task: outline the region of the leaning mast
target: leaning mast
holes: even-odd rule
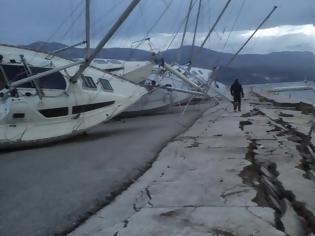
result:
[[[196,37],[198,26],[200,15],[201,8],[202,2],[202,0],[199,0],[199,3],[197,15],[196,19],[194,32],[192,45],[190,57],[190,62],[191,62],[188,68],[189,71],[191,69],[194,51],[195,45]]]
[[[231,0],[228,0],[226,4],[219,15],[214,24],[209,31],[206,37],[201,45],[199,52],[200,50],[201,52],[201,48],[202,49],[209,38],[216,26],[220,20],[227,8],[231,2]]]
[[[258,31],[266,22],[271,16],[275,11],[277,8],[277,6],[274,6],[270,13],[268,14],[256,29],[252,34],[242,46],[233,56],[229,61],[227,64],[228,67],[234,60],[238,55],[244,48],[248,43],[254,36]]]
[[[183,34],[182,38],[181,43],[177,57],[177,62],[180,63],[181,56],[181,52],[184,42],[186,35],[188,24],[191,13],[191,11],[193,7],[193,0],[190,0],[190,2],[187,15],[186,18],[186,20]]]
[[[91,55],[86,55],[85,62],[81,65],[79,69],[71,79],[71,82],[76,82],[81,74],[86,70],[92,61],[103,48],[105,45],[111,38],[127,18],[140,1],[141,0],[133,0],[115,23],[111,28],[109,31],[103,38],[96,47],[90,54]]]
[[[86,37],[86,55],[89,55],[90,51],[90,0],[85,0],[86,11],[85,12],[85,23],[86,31],[85,29]]]

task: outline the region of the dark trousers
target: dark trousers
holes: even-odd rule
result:
[[[234,96],[234,102],[233,103],[234,107],[234,111],[236,111],[238,108],[238,111],[241,111],[241,97],[239,96]]]

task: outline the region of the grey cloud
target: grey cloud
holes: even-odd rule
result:
[[[25,1],[17,0],[0,0],[0,42],[15,44],[26,44],[35,41],[44,40],[66,42],[77,42],[83,39],[84,35],[84,0],[29,0]],[[145,34],[158,18],[161,14],[167,4],[171,3],[170,8],[152,31],[152,35],[159,33],[173,33],[177,31],[187,12],[188,5],[190,0],[142,0],[140,6],[133,12],[131,16],[113,39],[112,43],[120,38],[128,38],[139,39],[145,36]],[[273,7],[275,5],[280,6],[276,12],[268,22],[265,27],[270,27],[280,25],[298,25],[314,23],[315,1],[311,0],[245,0],[245,4],[238,22],[234,30],[245,30],[254,29]],[[109,28],[114,21],[128,4],[132,0],[91,0],[92,4],[92,37],[96,40],[100,38]],[[198,29],[199,32],[206,32],[213,23],[226,1],[220,0],[203,0],[203,4],[200,22]],[[230,31],[241,5],[244,0],[233,0],[217,28],[217,32]],[[189,31],[192,32],[196,15],[196,6],[191,17],[191,21],[189,25]],[[71,25],[71,22],[77,18],[77,23]],[[76,9],[78,10],[73,14],[70,13]],[[55,30],[60,26],[59,32]],[[295,42],[296,45],[302,42]],[[262,43],[261,47],[266,48]]]

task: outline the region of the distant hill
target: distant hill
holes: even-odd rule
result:
[[[98,57],[103,58],[123,60],[133,61],[138,60],[150,60],[151,53],[147,51],[143,50],[124,48],[105,48],[107,49],[103,49],[99,54]],[[23,47],[31,49],[39,50],[45,52],[50,52],[63,48],[68,47],[67,45],[59,43],[54,43],[37,42],[27,45],[23,45]],[[83,58],[85,54],[85,49],[81,48],[71,48],[57,54],[66,58]]]
[[[230,53],[223,53],[204,48],[194,47],[195,56],[193,58],[193,65],[198,67],[211,69],[213,66],[221,65],[219,80],[225,83],[229,84],[237,77],[245,84],[252,83],[289,82],[302,80],[306,79],[315,81],[315,57],[313,53],[309,52],[276,52],[268,54],[249,54],[239,55],[229,67],[225,66],[232,56]],[[122,48],[106,48],[101,51],[98,57],[132,61],[133,60],[150,60],[151,56],[150,52],[138,49]],[[23,47],[50,52],[68,46],[63,44],[57,43],[36,42]],[[72,48],[59,54],[67,58],[82,58],[84,55],[84,49],[80,48]],[[167,62],[171,63],[177,60],[178,49],[172,49],[161,52]],[[181,50],[181,58],[180,63],[188,63],[190,56],[191,46],[184,46]]]

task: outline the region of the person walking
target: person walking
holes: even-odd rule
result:
[[[241,98],[245,97],[244,96],[244,94],[242,86],[239,82],[236,78],[230,89],[230,92],[233,97],[234,112],[235,111],[236,113],[236,110],[241,111]]]

